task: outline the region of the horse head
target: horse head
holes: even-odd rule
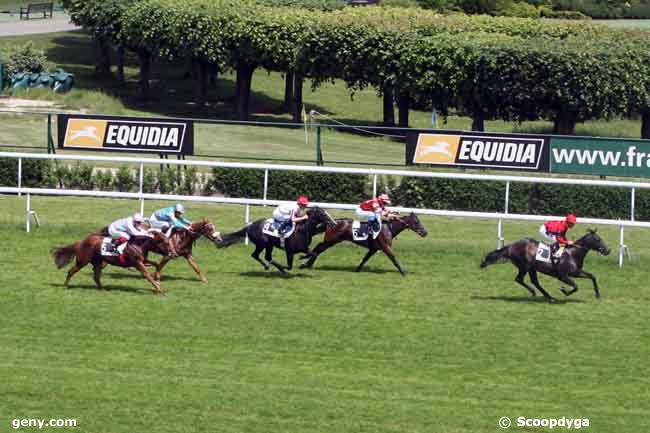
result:
[[[600,237],[597,233],[595,229],[588,229],[586,234],[575,243],[589,250],[596,250],[601,254],[606,256],[610,254],[611,250]]]
[[[398,217],[398,220],[404,224],[410,229],[417,233],[421,237],[425,238],[428,234],[427,230],[423,226],[418,216],[412,211],[407,217]]]
[[[307,213],[311,222],[316,226],[321,223],[325,223],[328,226],[332,226],[336,224],[336,221],[331,217],[327,211],[319,207],[313,207],[308,210]]]
[[[206,237],[213,242],[217,242],[222,240],[220,233],[216,230],[216,226],[211,222],[207,218],[202,220],[191,224],[192,229],[197,233]]]

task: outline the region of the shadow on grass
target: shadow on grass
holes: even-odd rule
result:
[[[93,290],[99,292],[107,292],[114,291],[131,293],[141,295],[153,294],[153,290],[141,289],[128,288],[128,287],[112,285],[103,285],[102,290],[98,290],[94,284],[90,285],[79,285],[71,284],[69,288],[65,288],[62,283],[51,283],[50,286],[55,287],[61,288],[64,290]]]
[[[579,299],[565,299],[555,298],[555,300],[550,302],[542,296],[538,296],[534,297],[530,296],[512,296],[501,295],[497,296],[472,296],[471,299],[473,300],[490,301],[500,301],[522,303],[551,303],[556,304],[579,303],[584,303],[584,301]]]
[[[258,271],[234,272],[226,272],[232,274],[236,274],[241,276],[250,277],[256,277],[289,279],[298,278],[313,278],[315,276],[301,273],[294,273],[282,274],[276,270],[269,270],[267,271]]]
[[[340,272],[347,272],[356,273],[356,266],[348,267],[350,266],[336,265],[326,265],[322,266],[311,268],[312,271]],[[370,273],[371,274],[389,274],[394,273],[398,275],[400,273],[396,270],[377,269],[369,268],[364,267],[358,274]]]
[[[124,273],[105,273],[103,276],[112,279],[137,279],[146,281],[143,276],[139,273],[126,274]],[[161,276],[161,282],[163,283],[166,281],[179,281],[196,282],[201,283],[201,281],[197,276],[197,278],[167,275],[163,272]],[[153,276],[153,269],[149,268],[152,276]]]

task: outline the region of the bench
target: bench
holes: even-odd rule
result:
[[[37,14],[43,14],[42,18],[53,18],[53,2],[48,3],[32,3],[25,7],[20,7],[20,19],[25,19],[30,20],[30,15]]]

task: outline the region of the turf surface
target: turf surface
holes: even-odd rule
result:
[[[56,270],[47,252],[51,247],[69,243],[138,207],[135,202],[116,200],[33,198],[43,226],[30,234],[23,232],[24,198],[1,196],[0,201],[0,256],[4,265],[0,276],[0,431],[11,431],[12,418],[76,418],[78,427],[42,429],[60,432],[394,432],[451,433],[497,432],[499,417],[558,418],[589,418],[589,432],[647,432],[650,428],[650,382],[646,371],[649,355],[647,253],[648,231],[625,231],[635,259],[619,270],[615,256],[588,256],[586,268],[598,275],[604,299],[595,301],[589,282],[582,279],[579,292],[566,300],[553,280],[542,276],[542,284],[565,303],[551,304],[532,298],[512,281],[516,272],[510,264],[479,270],[480,257],[495,246],[494,222],[439,218],[422,219],[430,237],[422,240],[409,231],[396,240],[396,253],[410,274],[402,279],[385,257],[376,255],[362,274],[352,272],[364,252],[355,246],[339,246],[322,256],[312,271],[294,271],[289,279],[264,270],[249,257],[251,246],[237,245],[218,251],[207,241],[197,242],[196,257],[211,282],[202,285],[185,262],[171,262],[162,278],[166,297],[152,296],[149,285],[134,272],[107,268],[103,281],[110,291],[95,291],[89,268],[77,274],[69,291],[62,288],[65,271]],[[242,227],[244,212],[240,206],[187,206],[190,218],[210,217],[224,233]],[[507,222],[505,228],[507,242],[536,233],[535,225]],[[601,227],[603,237],[616,252],[617,231]],[[536,432],[548,430],[512,426],[510,432]],[[271,214],[269,207],[253,210],[254,217]],[[151,212],[159,203],[147,203],[146,210]]]

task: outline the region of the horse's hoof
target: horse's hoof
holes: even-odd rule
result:
[[[571,294],[563,287],[561,289],[560,287],[560,291],[566,296],[568,296]]]
[[[207,282],[209,281],[205,278],[201,279],[201,281],[205,284],[209,283]]]

